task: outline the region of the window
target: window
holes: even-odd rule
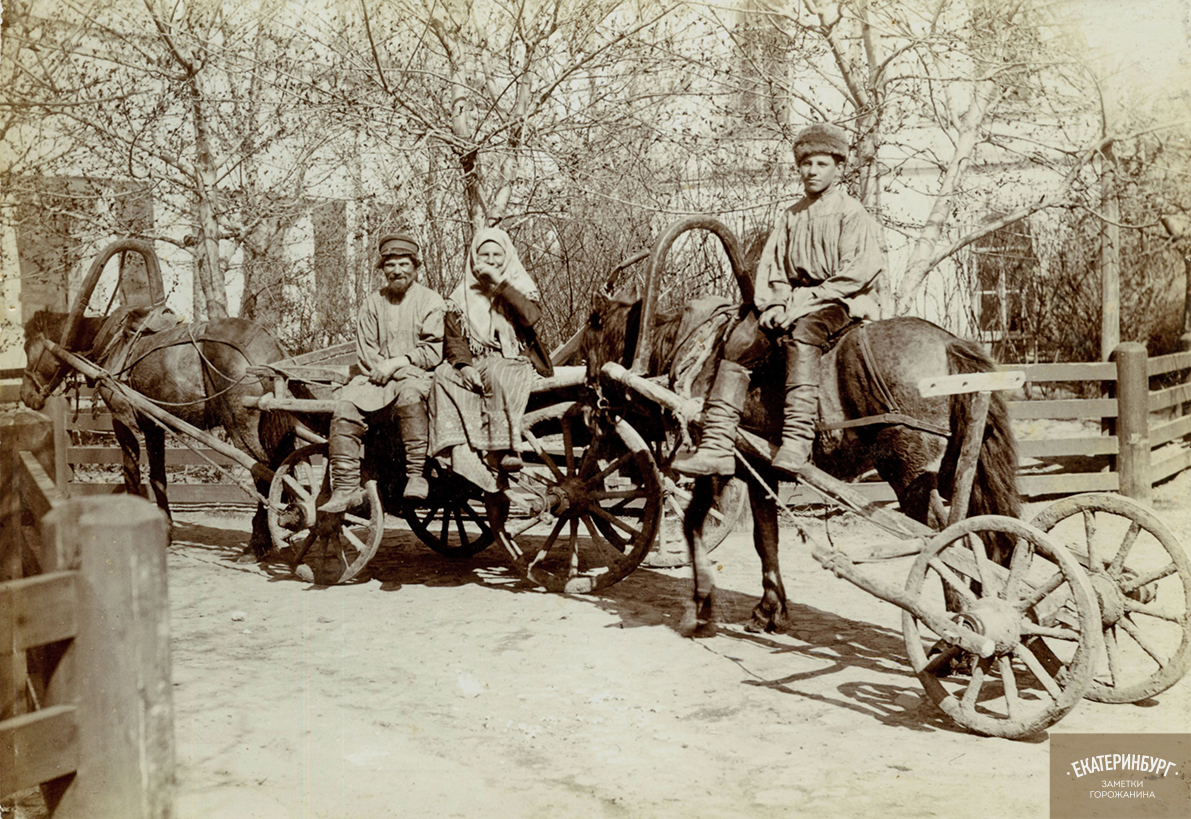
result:
[[[1029,223],[1022,221],[997,230],[974,243],[972,251],[974,294],[973,308],[981,340],[993,345],[995,355],[1002,360],[1026,360],[1035,353],[1035,337],[1031,294],[1039,277],[1039,262],[1034,252]]]

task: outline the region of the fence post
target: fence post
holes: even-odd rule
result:
[[[1147,368],[1148,355],[1144,345],[1134,342],[1126,342],[1117,346],[1113,352],[1117,370],[1117,394],[1118,416],[1117,432],[1119,452],[1118,465],[1121,494],[1146,503],[1150,501],[1151,483],[1150,457],[1151,453],[1148,424],[1149,384]]]
[[[23,407],[14,409],[0,411],[0,581],[19,579],[24,576],[24,563],[27,558],[24,551],[22,523],[23,515],[16,477],[19,451],[31,451],[47,472],[54,468],[53,435],[51,422],[43,415]]]
[[[54,477],[54,482],[62,492],[67,493],[73,476],[68,461],[68,450],[70,443],[69,433],[67,427],[68,401],[64,395],[53,395],[47,398],[45,410],[52,422],[53,434],[54,468],[51,473]]]
[[[79,585],[80,621],[76,638],[69,643],[46,684],[46,705],[74,703],[78,709],[79,765],[77,775],[60,778],[42,787],[50,812],[57,819],[110,816],[131,819],[168,819],[173,810],[175,767],[166,568],[169,523],[163,513],[145,499],[129,495],[72,498],[50,511],[42,521],[55,569],[77,568],[82,576]]]

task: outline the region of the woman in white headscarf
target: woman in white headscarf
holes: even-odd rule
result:
[[[447,301],[444,338],[444,360],[435,373],[431,399],[432,426],[430,452],[472,481],[491,490],[489,470],[477,471],[476,452],[487,452],[490,467],[511,472],[520,468],[520,428],[535,373],[552,375],[551,363],[538,342],[533,327],[541,316],[540,295],[536,284],[523,267],[509,235],[499,228],[485,228],[477,232],[470,245],[463,279]]]

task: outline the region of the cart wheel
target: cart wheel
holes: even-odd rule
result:
[[[1154,514],[1140,504],[1125,497],[1099,492],[1068,497],[1041,510],[1032,523],[1069,548],[1079,563],[1087,569],[1099,602],[1104,633],[1104,648],[1097,656],[1095,674],[1086,696],[1095,701],[1109,703],[1136,702],[1169,689],[1185,675],[1191,659],[1191,565],[1177,538]]]
[[[691,497],[690,487],[691,479],[668,471],[663,474],[662,519],[655,547],[648,553],[644,561],[645,566],[666,567],[685,565],[689,562],[688,548],[683,530],[683,518]],[[712,508],[704,530],[705,549],[709,552],[718,547],[731,532],[744,512],[747,501],[747,485],[740,478],[732,477],[727,482]]]
[[[267,521],[274,544],[283,555],[288,555],[296,575],[304,581],[327,585],[347,583],[358,575],[377,551],[384,532],[384,515],[375,480],[364,483],[364,498],[360,505],[343,514],[329,515],[317,513],[317,506],[331,493],[325,443],[304,447],[290,454],[277,469],[270,487]]]
[[[277,469],[270,485],[267,513],[268,529],[275,549],[284,555],[293,555],[304,543],[310,532],[316,517],[316,511],[327,468],[327,446],[323,444],[305,446],[289,454]]]
[[[403,511],[405,519],[421,542],[439,554],[452,558],[469,558],[486,549],[493,541],[493,534],[481,501],[476,499],[477,492],[467,480],[432,464],[428,499],[414,504],[407,502]]]
[[[943,640],[909,611],[903,612],[903,629],[910,661],[930,698],[954,721],[975,733],[1008,738],[1028,737],[1057,722],[1079,702],[1091,682],[1094,657],[1101,643],[1100,617],[1091,583],[1072,555],[1043,532],[1012,517],[982,516],[961,520],[932,539],[912,566],[905,589],[927,609],[938,609],[947,588],[961,599],[961,610],[946,617],[994,640],[995,649],[991,657],[977,657]],[[1008,570],[989,561],[979,534],[1004,533],[1015,540]]]
[[[635,570],[654,541],[661,518],[661,480],[655,463],[641,437],[623,420],[585,445],[588,433],[579,407],[561,417],[561,434],[544,441],[530,433],[526,436],[540,463],[527,465],[504,490],[488,497],[488,515],[497,540],[506,548],[518,570],[530,580],[556,592],[589,593],[608,587]]]

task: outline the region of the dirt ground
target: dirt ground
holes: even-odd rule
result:
[[[786,634],[751,634],[741,628],[760,590],[759,565],[747,533],[736,532],[715,552],[725,626],[711,639],[683,639],[676,630],[690,585],[688,569],[640,569],[604,594],[570,597],[537,591],[519,580],[496,547],[461,563],[438,557],[393,520],[368,582],[325,589],[230,563],[247,538],[247,514],[180,513],[169,558],[180,819],[368,818],[752,817],[773,815],[831,817],[1047,817],[1049,734],[1025,742],[980,738],[957,728],[927,699],[908,665],[898,610],[822,570],[805,552],[791,547],[782,554],[794,624]],[[1084,700],[1049,732],[1191,732],[1191,684],[1186,678],[1172,689],[1135,705],[1104,705]],[[1191,543],[1191,475],[1185,474],[1157,491],[1155,505],[1183,543]],[[900,587],[910,567],[904,558],[873,567]],[[837,529],[837,539],[866,537],[863,529]]]

